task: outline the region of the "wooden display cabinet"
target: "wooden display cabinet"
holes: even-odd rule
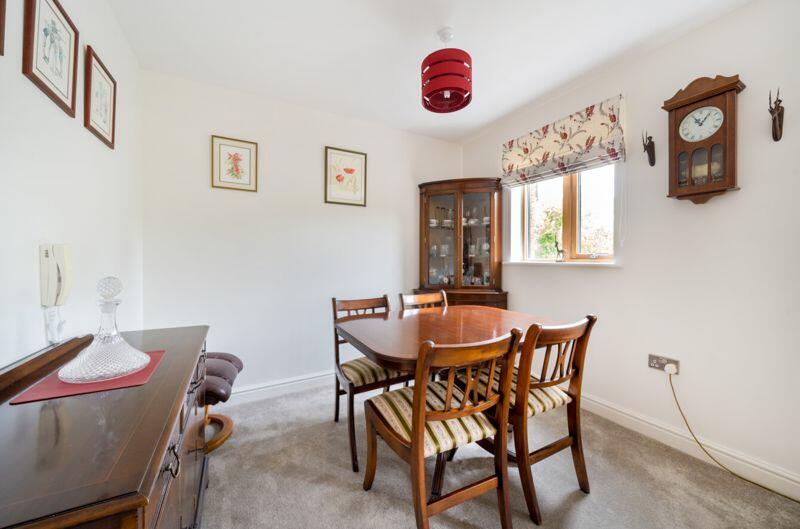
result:
[[[496,178],[476,178],[438,181],[420,184],[420,286],[415,293],[446,290],[450,305],[482,305],[507,308],[507,293],[501,289],[501,277],[502,235],[501,231],[502,211],[500,179]]]

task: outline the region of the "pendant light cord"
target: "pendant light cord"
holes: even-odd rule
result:
[[[737,478],[766,490],[791,501],[795,503],[800,503],[800,500],[795,499],[761,484],[746,478],[735,472],[721,462],[708,451],[695,434],[689,423],[687,418],[681,406],[675,389],[673,383],[673,375],[668,373],[669,379],[669,383],[675,403],[686,427],[694,440],[701,450],[715,463],[720,467]]]

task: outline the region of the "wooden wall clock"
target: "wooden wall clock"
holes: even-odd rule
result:
[[[669,197],[691,200],[695,204],[705,203],[711,198],[733,189],[738,189],[736,182],[736,95],[745,88],[738,75],[727,77],[718,75],[714,78],[704,77],[696,79],[665,102],[662,108],[669,112]]]

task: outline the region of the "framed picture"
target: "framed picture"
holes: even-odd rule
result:
[[[6,0],[0,0],[0,56],[4,56],[4,49],[5,29],[6,7]]]
[[[84,126],[113,150],[115,143],[116,85],[115,80],[91,46],[87,46],[86,50],[85,65],[84,108]]]
[[[367,157],[365,153],[330,147],[325,146],[325,202],[329,203],[362,206],[366,206],[366,189]]]
[[[258,154],[258,143],[218,136],[212,136],[212,187],[256,192],[258,176],[257,172]]]
[[[79,32],[57,0],[26,0],[25,11],[23,54],[23,73],[38,87],[71,117],[75,117]]]

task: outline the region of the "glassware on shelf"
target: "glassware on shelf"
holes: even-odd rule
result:
[[[429,226],[432,227],[438,227],[439,225],[439,220],[438,216],[439,208],[435,207],[432,212],[432,217],[430,217],[429,222]]]
[[[150,356],[136,349],[126,342],[118,332],[116,321],[116,310],[122,300],[116,298],[123,289],[122,283],[117,277],[104,277],[97,283],[97,290],[101,297],[98,302],[101,313],[100,327],[92,343],[72,360],[59,370],[58,377],[61,381],[69,383],[90,383],[118,378],[144,369],[150,362]]]
[[[442,226],[448,228],[452,228],[453,224],[452,215],[453,217],[453,210],[451,209],[447,209],[446,217],[442,220]]]
[[[490,239],[490,227],[491,219],[488,215],[491,202],[491,194],[486,192],[464,193],[463,198],[464,222],[462,256],[463,254],[462,286],[479,286],[490,285],[486,281],[484,275],[485,268],[491,266],[488,258],[491,254]]]
[[[453,215],[455,211],[455,193],[431,195],[427,203],[428,233],[427,242],[428,250],[428,283],[432,285],[439,285],[452,284],[452,272],[454,268],[453,229]]]

